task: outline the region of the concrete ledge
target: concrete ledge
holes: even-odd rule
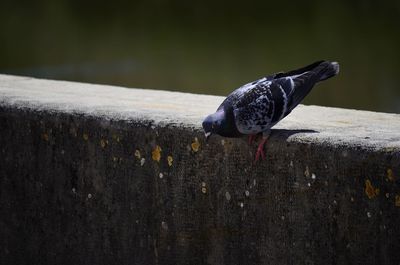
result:
[[[251,164],[256,146],[248,146],[246,139],[226,139],[216,136],[206,144],[200,127],[203,117],[216,109],[223,97],[105,86],[0,75],[0,239],[0,264],[315,264],[398,264],[400,243],[400,115],[310,106],[301,106],[276,127],[267,146],[267,159],[255,166]]]

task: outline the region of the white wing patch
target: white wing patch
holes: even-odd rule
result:
[[[282,87],[282,86],[279,85],[279,87],[283,95],[283,107],[282,112],[280,116],[279,121],[283,118],[285,113],[286,113],[287,109],[288,98],[286,94],[286,93]]]
[[[291,86],[291,91],[289,92],[292,92],[294,88],[295,84],[294,83],[293,78],[289,77],[286,79],[289,79]]]

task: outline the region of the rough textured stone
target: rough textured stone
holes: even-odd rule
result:
[[[400,260],[400,188],[400,115],[310,106],[301,106],[276,127],[267,145],[266,160],[254,165],[253,161],[256,144],[249,146],[246,139],[228,139],[215,136],[206,143],[200,128],[201,119],[216,108],[223,98],[211,96],[105,86],[0,75],[0,264],[398,264]]]

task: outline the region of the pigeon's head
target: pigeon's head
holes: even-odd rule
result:
[[[216,134],[223,135],[223,133],[226,129],[226,125],[225,112],[222,110],[220,110],[216,112],[207,116],[204,120],[202,124],[205,134],[207,140],[211,135],[212,134]]]

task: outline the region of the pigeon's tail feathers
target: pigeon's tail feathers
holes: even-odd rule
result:
[[[286,72],[281,72],[276,74],[272,76],[273,78],[274,79],[283,78],[281,77],[297,76],[305,73],[310,71],[314,69],[322,63],[324,63],[323,59],[322,61],[318,61],[304,67],[294,70]]]
[[[291,98],[290,107],[288,108],[289,112],[300,103],[311,90],[316,83],[324,80],[334,76],[339,72],[339,64],[336,62],[323,61],[319,61],[304,68],[302,70],[306,69],[306,71],[301,74],[296,75],[292,77],[295,85],[292,93]]]
[[[322,81],[330,78],[337,75],[339,72],[340,67],[338,62],[330,62],[326,68],[323,74],[322,75],[319,79],[319,81]]]

